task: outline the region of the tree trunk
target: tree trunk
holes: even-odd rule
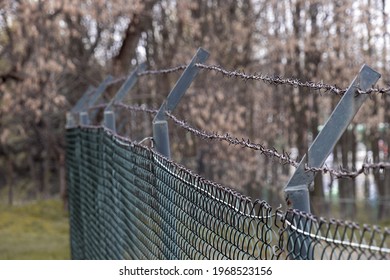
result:
[[[382,177],[382,183],[378,185],[378,198],[379,202],[378,215],[378,219],[380,220],[388,218],[390,211],[389,199],[390,195],[390,170],[385,170]],[[383,136],[384,137],[382,151],[383,155],[383,159],[380,160],[388,162],[390,161],[389,149],[390,145],[390,132],[388,127]],[[384,121],[386,124],[390,124],[390,100],[388,96],[385,99],[385,112]]]
[[[350,219],[354,218],[356,213],[356,205],[355,196],[356,198],[355,190],[354,181],[348,178],[344,178],[339,180],[339,187],[340,209],[341,218],[346,219],[346,218]],[[341,163],[343,168],[350,169],[351,167],[349,156],[352,148],[351,148],[354,144],[354,135],[352,130],[347,130],[343,135],[340,140],[341,156]]]
[[[384,183],[383,196],[384,200],[380,200],[380,205],[378,213],[378,218],[383,219],[388,217],[390,213],[389,196],[390,198],[390,171],[386,170],[384,174]],[[385,5],[386,1],[382,0],[382,10],[383,24],[384,44],[382,56],[382,61],[387,61],[387,54],[388,30],[387,24],[388,24],[386,9]],[[390,132],[388,127],[384,136],[384,160],[388,162],[390,161],[389,149],[390,145]],[[390,125],[390,100],[387,95],[384,100],[385,104],[385,108],[384,112],[385,112],[384,120],[385,124]],[[383,68],[382,73],[383,77],[388,77],[387,68],[387,63],[383,63]],[[388,83],[388,79],[383,82]]]
[[[136,50],[140,39],[143,32],[145,32],[152,24],[152,14],[153,6],[159,1],[155,0],[144,1],[144,7],[140,13],[133,13],[132,17],[127,27],[122,44],[118,53],[113,59],[113,69],[115,75],[121,75],[126,74],[129,70],[131,63],[132,59],[136,58]]]
[[[58,163],[59,167],[59,175],[60,195],[63,202],[63,207],[66,212],[68,209],[68,197],[66,181],[65,159],[65,154],[63,150],[61,150],[59,155],[59,159]]]
[[[369,133],[368,139],[372,153],[373,158],[373,162],[379,162],[380,160],[380,152],[378,144],[380,138],[379,137],[378,131],[376,127],[371,127]],[[373,174],[374,179],[378,194],[380,196],[384,189],[384,181],[382,178],[382,174],[378,171],[374,171]],[[380,218],[380,213],[378,210],[377,214],[377,218]]]
[[[11,207],[13,205],[14,199],[14,178],[15,178],[14,174],[14,170],[12,161],[8,158],[9,159],[6,159],[7,176],[8,180],[7,179],[8,191],[8,203]]]

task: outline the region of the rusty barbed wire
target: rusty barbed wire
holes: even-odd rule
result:
[[[309,88],[318,91],[332,92],[338,95],[343,95],[346,91],[346,89],[341,89],[335,85],[331,85],[320,82],[315,82],[309,81],[303,82],[298,79],[294,78],[283,78],[277,75],[269,76],[271,75],[259,74],[256,73],[252,74],[247,74],[243,71],[237,70],[230,71],[225,69],[220,66],[214,65],[207,65],[199,63],[194,64],[199,68],[219,73],[229,78],[237,78],[241,79],[245,81],[251,80],[260,81],[267,83],[271,85],[286,85],[294,87],[300,87]]]
[[[119,77],[114,79],[110,82],[106,85],[108,86],[111,86],[121,82],[124,82],[127,78],[129,76],[121,76],[123,77]]]
[[[190,125],[185,121],[178,118],[168,111],[166,114],[173,122],[176,125],[196,136],[202,139],[209,140],[216,140],[221,142],[225,142],[231,145],[247,148],[257,151],[261,154],[279,161],[283,165],[288,165],[297,168],[300,163],[294,159],[292,159],[289,153],[284,151],[280,152],[274,147],[268,148],[261,144],[253,142],[249,139],[239,138],[227,133],[221,135],[215,132],[211,132],[201,129],[196,128]],[[305,165],[305,171],[308,172],[328,174],[333,177],[338,179],[345,178],[353,179],[363,174],[367,175],[370,170],[374,171],[390,169],[390,162],[381,162],[371,163],[366,160],[359,169],[353,170],[348,170],[342,167],[335,169],[326,166],[320,167],[316,167]],[[127,105],[120,102],[114,105],[132,111],[144,112],[152,114],[156,114],[159,110],[148,108],[145,106]]]
[[[156,109],[147,108],[147,107],[143,105],[139,106],[135,105],[128,105],[121,102],[116,102],[115,101],[114,106],[123,108],[124,109],[132,111],[144,112],[152,114],[155,114],[159,111]]]
[[[261,144],[255,143],[249,140],[241,139],[233,136],[228,133],[221,135],[214,132],[207,132],[193,127],[184,121],[179,119],[175,116],[169,112],[166,112],[166,115],[177,125],[182,128],[203,139],[210,140],[214,140],[223,141],[236,146],[240,146],[252,149],[258,151],[267,156],[280,160],[282,164],[288,164],[292,166],[297,167],[298,163],[294,160],[290,158],[289,154],[285,152],[279,153],[275,148],[269,149]],[[141,106],[127,105],[120,102],[114,105],[128,110],[156,114],[159,110],[147,108],[146,106]]]
[[[272,85],[285,85],[297,88],[306,88],[325,93],[329,92],[339,96],[342,96],[347,90],[347,88],[341,88],[336,85],[327,84],[323,82],[306,81],[302,81],[296,78],[286,78],[276,75],[270,75],[254,73],[255,74],[246,74],[244,70],[229,70],[217,65],[209,65],[200,63],[196,63],[195,66],[201,69],[211,71],[222,74],[224,76],[230,78],[237,78],[246,81],[250,80],[259,81]],[[138,76],[159,75],[169,74],[185,70],[188,65],[179,65],[174,67],[162,69],[150,70],[146,70],[138,73]],[[386,95],[390,95],[390,87],[381,88],[377,87],[366,90],[362,90],[357,87],[356,95],[366,94],[370,95],[375,94]],[[110,86],[126,80],[128,76],[123,76],[115,79],[107,84]]]
[[[278,159],[283,164],[289,164],[297,168],[298,164],[295,160],[291,159],[289,154],[285,152],[280,153],[274,148],[269,149],[261,144],[255,143],[249,140],[241,139],[233,136],[228,133],[221,135],[217,133],[213,132],[208,132],[194,128],[184,121],[179,119],[170,113],[166,111],[166,115],[177,125],[182,128],[203,139],[223,141],[228,143],[232,145],[245,147],[254,150],[258,151],[268,157]]]
[[[182,71],[188,66],[186,65],[180,65],[170,68],[161,69],[151,70],[147,70],[139,72],[138,74],[139,78],[140,76],[157,75],[162,75],[169,74],[177,72]],[[108,84],[109,86],[125,81],[129,76],[127,75],[125,76],[119,77],[113,80],[109,83]]]
[[[311,89],[317,91],[330,92],[340,96],[344,95],[347,90],[347,88],[344,89],[337,86],[328,84],[321,82],[305,81],[305,82],[295,78],[283,78],[277,75],[269,76],[271,75],[259,74],[256,73],[252,74],[246,74],[244,71],[236,70],[229,71],[217,65],[208,65],[200,63],[194,64],[199,68],[206,70],[213,71],[221,74],[226,77],[231,78],[237,78],[246,81],[250,80],[261,81],[268,84],[273,85],[284,85],[291,86],[296,88],[298,87]],[[390,95],[390,87],[384,88],[371,88],[367,90],[360,90],[358,87],[357,90],[356,95],[366,94],[371,95],[373,94]]]
[[[312,172],[316,173],[320,172],[324,174],[329,174],[334,177],[338,179],[342,178],[346,178],[353,179],[357,177],[362,174],[368,175],[366,174],[368,174],[370,170],[376,171],[381,170],[390,169],[390,162],[378,162],[376,163],[364,162],[359,169],[353,171],[347,170],[342,167],[338,170],[333,169],[326,166],[318,168],[316,167],[311,167],[307,165],[305,166],[305,170],[308,172]]]
[[[371,88],[365,91],[363,91],[359,89],[357,89],[357,93],[360,94],[366,94],[371,95],[369,94],[374,94],[389,95],[390,93],[390,87],[386,88],[382,88],[376,87],[378,88]]]
[[[152,75],[156,75],[167,74],[174,73],[186,69],[187,65],[181,65],[174,67],[165,69],[151,70],[146,70],[139,73],[138,72],[138,76]]]

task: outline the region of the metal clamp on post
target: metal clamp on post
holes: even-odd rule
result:
[[[155,147],[157,151],[168,158],[170,158],[170,148],[169,141],[168,126],[165,112],[169,112],[173,111],[181,99],[192,82],[196,77],[200,69],[194,64],[205,62],[209,56],[208,52],[201,48],[200,47],[190,63],[184,71],[172,90],[171,91],[166,99],[161,106],[157,114],[153,120],[153,138],[155,143]]]
[[[113,77],[111,76],[107,76],[106,78],[98,87],[89,97],[85,103],[84,101],[79,111],[80,124],[83,125],[89,125],[90,121],[88,113],[88,109],[96,103],[96,102],[99,98],[104,92],[108,86],[108,84],[112,81]]]
[[[116,127],[115,114],[113,110],[113,106],[115,102],[121,102],[128,93],[134,86],[136,83],[138,78],[138,74],[146,69],[146,65],[147,64],[143,63],[136,67],[137,68],[133,71],[132,71],[130,75],[122,85],[114,97],[109,103],[106,107],[104,111],[104,126],[113,131],[116,132]]]
[[[310,214],[310,200],[308,187],[313,182],[315,174],[306,170],[306,163],[310,167],[322,167],[325,161],[344,132],[361,106],[368,97],[368,94],[356,94],[358,89],[364,91],[374,86],[381,75],[369,67],[364,65],[357,76],[347,90],[332,113],[328,120],[310,147],[307,154],[302,159],[294,174],[290,179],[285,188],[286,201],[289,208],[296,209]]]

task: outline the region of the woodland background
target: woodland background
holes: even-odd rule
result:
[[[267,0],[236,1],[206,0],[177,1],[165,0],[88,0],[2,0],[0,6],[0,202],[11,204],[60,194],[66,199],[65,140],[65,115],[90,85],[97,86],[108,73],[118,78],[127,75],[138,63],[147,62],[147,69],[162,69],[188,63],[198,48],[202,47],[211,53],[207,63],[220,65],[226,69],[296,78],[305,81],[323,81],[346,89],[365,62],[383,75],[378,84],[383,87],[389,84],[389,23],[390,4],[384,0],[335,1]],[[300,159],[341,97],[333,94],[301,88],[268,85],[264,83],[226,79],[220,75],[202,71],[174,113],[198,128],[236,135],[291,154]],[[283,187],[289,177],[290,168],[251,151],[199,139],[171,125],[173,159],[208,178],[231,187],[251,197],[264,199],[277,207],[283,200]],[[339,179],[331,185],[319,173],[312,196],[314,213],[352,219],[360,213],[363,220],[382,220],[388,218],[390,211],[390,172],[382,171],[355,179]],[[389,160],[387,148],[390,141],[390,96],[373,95],[363,106],[350,127],[338,143],[333,154],[333,165],[349,169],[356,167],[361,154],[376,162]],[[180,73],[141,78],[125,103],[158,108],[173,86]],[[151,135],[151,123],[148,116],[122,111],[123,132],[137,141]],[[118,88],[114,86],[105,93],[105,100],[109,100]]]

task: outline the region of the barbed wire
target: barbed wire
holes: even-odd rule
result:
[[[305,170],[309,172],[313,172],[316,173],[320,172],[324,174],[328,173],[332,176],[336,177],[337,179],[344,178],[354,179],[355,178],[362,174],[368,175],[368,174],[370,170],[376,171],[381,170],[390,169],[390,162],[378,162],[376,163],[364,162],[359,169],[358,169],[354,171],[347,170],[343,168],[341,166],[339,170],[337,170],[333,169],[326,166],[318,168],[316,167],[311,167],[306,164],[305,166]]]
[[[386,88],[382,88],[376,87],[378,88],[371,88],[365,91],[363,91],[359,89],[357,89],[357,93],[360,94],[366,94],[371,95],[369,94],[374,94],[389,95],[390,93],[390,87]]]
[[[149,70],[143,71],[138,73],[138,76],[153,75],[158,75],[169,74],[184,70],[185,68],[186,70],[187,65],[181,65],[174,67],[165,69],[153,70]]]
[[[214,71],[223,75],[229,78],[237,78],[241,79],[245,81],[251,80],[260,81],[267,83],[271,85],[285,85],[295,87],[308,88],[317,91],[330,92],[340,96],[344,95],[347,90],[347,88],[344,89],[339,87],[321,82],[306,81],[304,82],[298,79],[294,78],[283,78],[277,75],[272,76],[268,75],[253,73],[255,74],[247,74],[243,71],[238,70],[234,70],[230,71],[225,69],[220,66],[214,65],[208,65],[200,63],[196,63],[195,65],[200,68],[211,71]],[[374,87],[367,90],[356,89],[356,96],[364,94],[371,95],[373,94],[390,95],[390,87],[380,88],[378,87],[374,88]]]
[[[230,78],[237,78],[246,81],[252,80],[257,81],[261,81],[267,84],[274,85],[284,85],[296,88],[306,88],[325,93],[329,92],[342,97],[347,90],[347,88],[341,88],[336,85],[327,84],[323,82],[306,81],[302,81],[296,78],[286,78],[276,75],[270,75],[254,73],[252,74],[246,74],[244,70],[229,70],[217,65],[210,65],[199,63],[195,63],[195,66],[201,69],[211,71],[222,74],[224,76]],[[146,70],[138,73],[138,76],[159,75],[165,75],[185,70],[188,65],[179,65],[170,68],[151,70]],[[368,94],[369,95],[375,94],[390,95],[390,87],[379,88],[379,87],[373,88],[366,90],[362,90],[357,87],[356,95]],[[109,86],[125,81],[129,76],[123,76],[115,79],[108,83]]]
[[[214,132],[208,132],[194,128],[184,121],[179,119],[170,113],[165,113],[173,120],[175,124],[197,136],[204,139],[224,141],[233,145],[238,145],[258,151],[268,157],[277,159],[284,165],[288,164],[296,168],[299,164],[297,161],[291,158],[289,153],[283,151],[282,153],[278,152],[275,147],[267,148],[261,144],[251,142],[250,140],[240,139],[229,134],[220,135]],[[353,179],[362,174],[366,174],[367,176],[369,170],[379,170],[390,169],[390,162],[382,162],[374,163],[364,162],[360,169],[353,171],[347,170],[341,167],[339,170],[333,169],[326,166],[322,167],[314,167],[305,165],[305,171],[308,172],[328,174],[338,179],[343,178],[348,178]]]
[[[298,167],[299,162],[291,158],[290,154],[284,151],[279,153],[275,147],[268,148],[261,144],[252,141],[248,139],[240,139],[228,133],[222,135],[215,132],[211,132],[193,127],[185,121],[178,118],[168,111],[166,115],[178,126],[196,136],[202,139],[209,140],[215,140],[228,143],[229,145],[239,146],[257,151],[269,158],[277,159],[282,165],[289,165],[296,168]],[[360,168],[352,171],[341,167],[337,169],[330,168],[326,166],[320,167],[313,167],[306,164],[304,168],[306,172],[329,174],[333,177],[338,179],[345,178],[353,179],[363,174],[367,175],[370,170],[376,171],[381,170],[390,169],[390,162],[382,162],[372,163],[365,161]],[[159,111],[156,109],[151,109],[144,106],[127,105],[122,103],[117,103],[114,105],[128,110],[155,114]]]
[[[274,148],[270,149],[261,144],[255,143],[249,140],[241,139],[233,136],[228,133],[221,135],[217,133],[213,132],[208,132],[194,128],[184,121],[179,119],[167,111],[166,114],[175,124],[184,129],[190,132],[196,136],[203,139],[210,140],[215,140],[227,142],[227,143],[232,145],[245,147],[254,150],[258,151],[268,157],[278,159],[283,164],[288,164],[297,168],[298,164],[295,160],[291,159],[289,154],[285,152],[280,153]]]
[[[194,64],[199,68],[219,73],[229,78],[237,78],[241,79],[245,81],[251,80],[260,81],[273,85],[286,85],[294,87],[298,87],[309,88],[318,91],[332,92],[338,95],[343,95],[346,91],[346,89],[342,89],[334,85],[326,84],[322,82],[315,82],[309,81],[303,82],[298,79],[292,78],[283,78],[279,76],[275,75],[272,76],[268,75],[253,73],[255,74],[247,74],[243,71],[237,70],[230,71],[225,69],[220,66],[214,65],[207,65],[199,63]]]
[[[142,71],[137,74],[140,78],[142,76],[155,75],[164,75],[173,73],[177,72],[182,71],[188,66],[186,65],[181,65],[177,66],[170,68],[163,69],[149,70]],[[125,81],[129,76],[123,76],[115,79],[108,83],[109,86]]]
[[[135,105],[128,105],[121,102],[116,102],[115,101],[114,106],[123,108],[127,110],[133,111],[144,112],[152,114],[155,114],[159,111],[156,109],[147,108],[147,107],[143,105],[139,106]]]
[[[124,82],[127,78],[129,76],[121,76],[123,77],[119,77],[114,79],[107,84],[107,86],[111,86],[117,84],[121,82]]]

